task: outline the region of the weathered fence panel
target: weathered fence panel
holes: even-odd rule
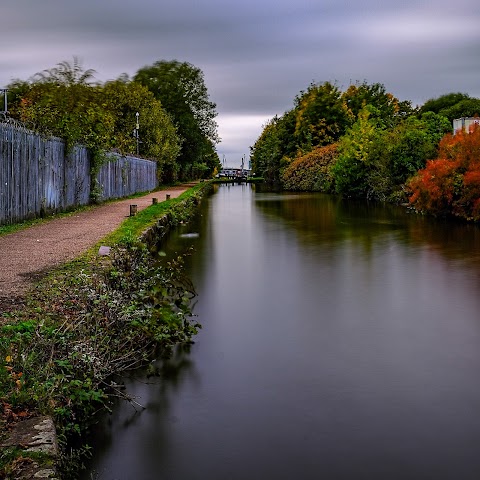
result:
[[[65,174],[66,178],[64,194],[65,208],[88,204],[90,200],[91,185],[90,170],[90,159],[86,148],[76,146],[69,154],[65,160]]]
[[[138,192],[156,189],[157,184],[156,177],[156,163],[151,161],[129,156],[121,156],[113,153],[109,155],[109,161],[102,166],[97,176],[97,180],[102,190],[101,200],[105,200],[111,198],[120,198],[128,196]]]
[[[86,148],[77,146],[66,157],[64,141],[57,138],[46,139],[18,125],[5,123],[0,123],[0,224],[14,223],[50,212],[59,212],[70,208],[88,204],[91,197],[90,159]],[[139,192],[155,189],[157,185],[156,176],[156,162],[112,153],[106,163],[102,165],[97,176],[97,182],[101,189],[99,200],[121,198]]]

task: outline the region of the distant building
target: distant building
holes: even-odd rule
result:
[[[480,117],[461,117],[463,118],[455,119],[453,121],[453,133],[454,135],[457,131],[464,130],[467,132],[471,131],[471,129],[473,129],[475,125],[480,125]]]

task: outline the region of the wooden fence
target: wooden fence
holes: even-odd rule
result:
[[[112,153],[109,156],[109,161],[102,166],[97,176],[97,181],[101,188],[101,200],[126,197],[135,193],[155,189],[157,185],[156,174],[156,163],[152,161],[129,156],[123,156]]]
[[[57,138],[45,139],[18,125],[0,123],[0,224],[13,223],[40,216],[46,213],[62,211],[89,203],[91,196],[90,159],[86,148],[76,147],[66,156],[64,142]],[[100,187],[98,198],[102,200],[125,197],[135,193],[155,189],[157,185],[155,162],[128,156],[127,157],[111,153],[97,175],[97,182]]]

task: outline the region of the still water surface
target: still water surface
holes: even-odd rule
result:
[[[198,220],[172,237],[168,249],[179,252],[194,244],[195,253],[188,258],[187,267],[199,294],[194,309],[203,327],[189,353],[179,350],[169,362],[159,363],[160,377],[127,379],[127,388],[147,410],[136,413],[130,404],[121,404],[96,436],[96,456],[85,477],[106,480],[151,480],[342,479],[478,480],[480,472],[480,228],[437,222],[407,214],[403,209],[349,202],[318,194],[283,194],[262,192],[249,185],[222,186],[203,204]]]

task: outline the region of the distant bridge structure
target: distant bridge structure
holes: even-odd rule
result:
[[[252,173],[251,169],[241,168],[235,168],[223,167],[217,175],[217,178],[240,179],[244,179],[249,177],[253,174]]]

